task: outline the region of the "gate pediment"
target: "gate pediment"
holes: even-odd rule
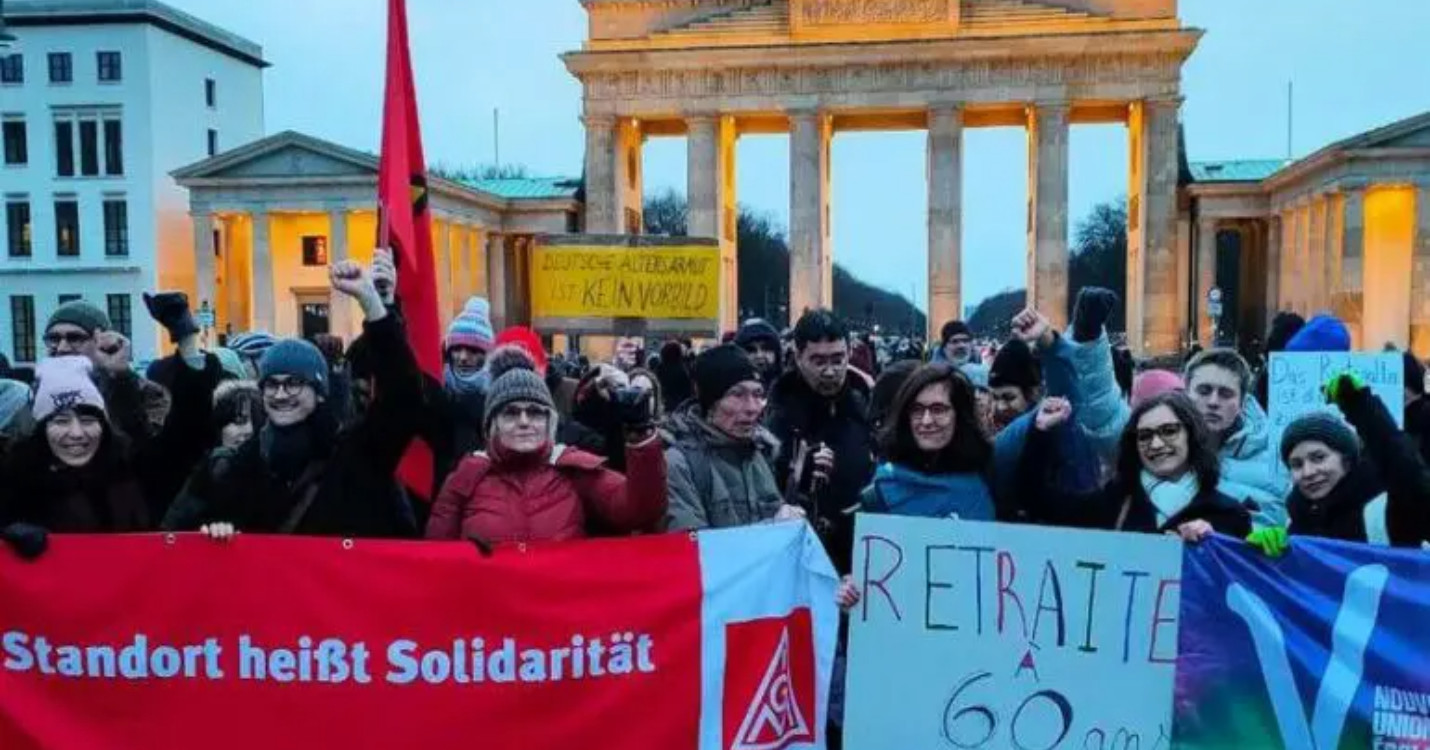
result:
[[[791,20],[795,30],[812,27],[889,25],[957,26],[960,4],[959,0],[790,0]]]

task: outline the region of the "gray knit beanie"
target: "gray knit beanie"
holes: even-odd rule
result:
[[[1280,448],[1283,463],[1287,463],[1291,453],[1297,445],[1309,441],[1319,441],[1343,456],[1348,469],[1356,465],[1359,459],[1360,443],[1358,436],[1350,426],[1339,416],[1329,412],[1319,411],[1306,414],[1292,421],[1284,431]]]
[[[533,402],[544,406],[551,412],[554,423],[556,412],[555,403],[543,378],[532,370],[522,369],[512,369],[495,379],[490,386],[487,394],[483,421],[485,430],[489,431],[498,414],[508,405],[517,402]]]
[[[84,300],[73,300],[59,306],[53,313],[46,324],[45,331],[49,330],[58,324],[71,324],[81,329],[91,336],[98,331],[112,330],[112,324],[107,314],[103,310]]]
[[[329,366],[321,351],[311,342],[300,339],[284,339],[267,349],[260,358],[258,366],[260,384],[276,375],[284,375],[299,379],[313,387],[317,394],[324,397],[328,396]]]

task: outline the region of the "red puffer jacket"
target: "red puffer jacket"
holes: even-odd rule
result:
[[[605,468],[605,459],[576,449],[562,447],[548,453],[514,458],[476,454],[465,458],[447,480],[434,503],[426,530],[426,538],[452,540],[474,536],[489,543],[572,540],[585,537],[588,514],[596,516],[607,526],[623,533],[650,529],[664,517],[667,507],[666,463],[660,440],[654,437],[642,444],[627,446],[627,476]]]

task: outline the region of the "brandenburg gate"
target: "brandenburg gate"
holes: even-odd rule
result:
[[[935,333],[944,321],[961,316],[963,135],[966,128],[1021,125],[1028,133],[1027,263],[1030,301],[1062,324],[1068,296],[1069,128],[1079,123],[1125,123],[1130,147],[1127,312],[1129,343],[1144,352],[1176,351],[1189,321],[1179,284],[1188,251],[1178,239],[1180,69],[1202,34],[1181,24],[1174,0],[581,0],[589,15],[589,40],[563,60],[584,87],[586,231],[601,233],[640,232],[642,199],[641,150],[646,137],[681,135],[688,137],[689,232],[719,239],[724,263],[721,324],[728,329],[737,324],[735,144],[746,133],[788,133],[790,137],[790,312],[832,304],[831,141],[837,132],[926,129],[927,145],[929,326]]]

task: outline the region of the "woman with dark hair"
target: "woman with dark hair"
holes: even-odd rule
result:
[[[1243,503],[1218,491],[1220,462],[1212,437],[1186,394],[1171,391],[1144,401],[1133,410],[1121,437],[1114,478],[1102,488],[1086,494],[1069,493],[1042,479],[1056,442],[1048,434],[1071,417],[1071,406],[1063,399],[1045,398],[1035,418],[1035,428],[1022,453],[1019,468],[1019,497],[1037,520],[1058,525],[1151,533],[1160,532],[1176,533],[1188,541],[1197,541],[1213,531],[1242,538],[1251,531],[1250,513]]]
[[[996,514],[987,475],[993,451],[979,427],[973,387],[965,376],[946,364],[934,363],[917,368],[900,387],[880,436],[880,448],[887,461],[877,467],[873,480],[861,497],[861,507],[864,511],[926,517],[955,517],[967,520],[993,520]]]
[[[266,421],[261,390],[255,382],[243,380],[230,380],[220,383],[214,392],[211,436],[213,448],[236,449],[261,429]]]

